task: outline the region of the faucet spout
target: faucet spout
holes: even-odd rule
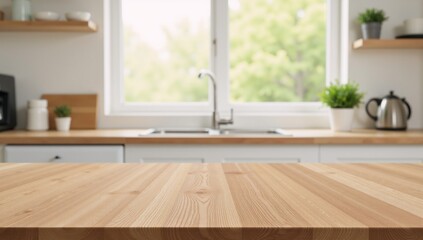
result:
[[[211,71],[207,70],[201,70],[198,75],[198,79],[199,77],[200,79],[206,77],[204,76],[209,76],[212,81],[215,81],[215,76]]]
[[[217,95],[217,84],[215,76],[211,71],[207,70],[201,70],[198,76],[201,79],[207,76],[210,80],[212,82],[213,92],[213,103],[212,124],[212,128],[218,130],[220,129],[220,125],[233,124],[233,110],[231,110],[231,118],[229,119],[221,119],[218,117],[217,102],[218,102]]]
[[[219,128],[218,124],[217,115],[217,84],[215,78],[215,76],[211,71],[207,70],[201,70],[198,76],[198,78],[202,79],[203,78],[207,76],[210,80],[212,82],[213,92],[213,104],[212,123],[212,127],[213,129],[217,129]]]

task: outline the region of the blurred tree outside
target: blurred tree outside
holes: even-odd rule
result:
[[[326,64],[326,0],[230,0],[237,3],[231,6],[230,15],[230,81],[231,101],[236,102],[291,102],[318,101],[318,96],[325,86]],[[125,78],[124,82],[125,100],[130,103],[139,102],[147,103],[156,102],[206,102],[208,98],[208,81],[196,79],[200,68],[210,68],[210,27],[208,23],[194,24],[187,20],[183,20],[176,23],[176,27],[161,29],[166,37],[164,54],[148,44],[129,27],[125,26],[124,41],[125,55],[124,59],[125,69]]]
[[[190,27],[189,22],[180,22],[178,25],[178,31],[174,32],[164,29],[166,37],[166,48],[168,51],[163,55],[155,49],[142,41],[130,28],[126,27],[124,35],[124,49],[125,54],[124,61],[125,68],[124,75],[124,79],[125,100],[130,103],[145,102],[208,102],[208,82],[204,80],[199,80],[197,76],[200,69],[209,69],[209,47],[202,47],[210,41],[208,32],[200,31],[193,31]]]

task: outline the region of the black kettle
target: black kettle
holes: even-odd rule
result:
[[[412,111],[410,106],[408,102],[404,98],[400,98],[391,91],[390,94],[381,99],[379,98],[374,98],[369,100],[366,105],[366,111],[369,116],[376,122],[376,128],[380,130],[407,130],[407,121],[412,117]],[[377,115],[375,116],[370,113],[369,107],[372,102],[376,102],[378,106]]]

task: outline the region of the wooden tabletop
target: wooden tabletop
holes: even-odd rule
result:
[[[419,240],[423,239],[423,164],[350,164],[346,165],[308,164],[163,164],[94,164],[90,165],[72,164],[0,164],[0,239],[15,240],[103,240],[168,240],[227,240]]]
[[[396,132],[358,129],[351,132],[332,132],[331,130],[305,129],[294,129],[286,130],[289,136],[254,134],[246,134],[220,135],[214,136],[198,134],[178,134],[141,136],[146,130],[141,129],[129,130],[107,130],[74,130],[66,133],[54,131],[42,132],[14,131],[4,132],[0,133],[0,144],[102,144],[423,144],[423,130],[418,130],[402,131]]]

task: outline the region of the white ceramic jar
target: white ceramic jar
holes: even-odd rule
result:
[[[409,19],[404,22],[404,30],[405,34],[423,34],[423,18],[415,18],[413,19]]]
[[[45,131],[49,129],[48,111],[47,106],[48,108],[48,104],[47,100],[29,100],[28,103],[27,130],[32,131]]]

